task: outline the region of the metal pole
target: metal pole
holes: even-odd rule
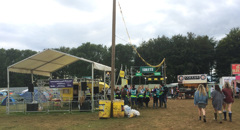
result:
[[[33,83],[33,72],[31,70],[31,83]]]
[[[162,67],[162,74],[161,74],[163,78],[164,74],[164,68],[163,70],[164,66],[163,64]],[[162,85],[164,81],[165,80],[162,80]]]
[[[112,50],[111,65],[111,101],[113,101],[114,97],[114,87],[115,89],[114,83],[115,83],[114,81],[115,77],[114,79],[115,75],[115,31],[116,25],[115,27],[116,23],[116,0],[113,0],[113,10],[112,25]]]
[[[120,72],[122,69],[122,65],[121,63],[121,68],[119,72],[118,79],[117,77],[116,86],[117,84],[120,76]],[[115,80],[114,79],[114,81],[115,81]]]
[[[9,100],[10,102],[9,96],[10,98],[9,89],[10,85],[8,84],[10,84],[9,80],[10,82],[9,75],[9,71],[7,67],[7,84],[8,90],[8,94],[7,107],[7,114],[9,114]]]
[[[164,61],[164,85],[166,85],[166,61]]]
[[[131,87],[133,85],[132,80],[133,75],[132,74],[132,65],[131,68]]]
[[[106,93],[105,88],[106,76],[106,71],[104,71],[104,99],[105,101]]]
[[[31,71],[31,83],[33,86],[34,89],[33,80],[33,71]],[[35,101],[34,95],[34,91],[32,92],[33,102]]]
[[[94,92],[94,88],[93,86],[94,76],[94,63],[92,63],[92,93],[91,91],[92,95],[92,101],[91,99],[92,103],[91,106],[92,104],[92,113],[94,109],[94,97],[93,99],[94,95],[93,96]]]
[[[50,73],[50,79],[54,79],[52,77],[52,73]]]

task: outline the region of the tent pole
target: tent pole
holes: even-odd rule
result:
[[[33,84],[33,72],[31,70],[31,81]]]
[[[91,103],[92,107],[92,111],[93,113],[94,103],[94,97],[93,99],[94,95],[94,89],[93,85],[94,77],[94,63],[92,63],[92,105]]]
[[[105,82],[106,78],[106,71],[104,69],[104,99],[105,101],[106,93],[105,88],[105,84],[106,80]]]
[[[31,82],[34,88],[33,81],[33,71],[31,69]],[[32,92],[33,102],[35,100],[34,97],[34,92]]]
[[[9,73],[9,69],[7,67],[7,84],[8,90],[8,94],[7,107],[7,114],[9,114],[9,103],[10,99],[9,96],[10,98],[9,90],[10,84]]]

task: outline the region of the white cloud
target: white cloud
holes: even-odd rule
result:
[[[70,47],[77,47],[83,43],[88,42],[110,46],[112,41],[112,0],[0,0],[0,48],[9,48],[13,47],[17,49],[32,49],[37,51],[41,51],[45,48],[57,48],[61,46]],[[142,41],[146,41],[152,38],[163,35],[170,37],[177,34],[181,34],[186,35],[187,32],[192,32],[198,35],[208,35],[217,39],[218,40],[225,36],[233,27],[240,27],[240,19],[239,15],[240,9],[240,0],[204,0],[200,1],[186,0],[130,0],[116,0],[120,2],[130,36],[134,45],[139,45]],[[120,38],[116,38],[116,43],[127,43],[129,40],[122,19],[119,8],[117,3],[116,35]]]

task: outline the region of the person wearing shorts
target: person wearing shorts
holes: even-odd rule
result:
[[[225,82],[224,87],[224,89],[222,89],[223,94],[225,95],[224,103],[223,104],[223,108],[224,118],[225,122],[227,120],[226,117],[226,105],[228,108],[229,121],[232,122],[232,113],[231,108],[234,101],[233,98],[233,92],[229,83],[227,82]]]
[[[205,88],[204,85],[200,84],[198,87],[198,88],[194,95],[194,103],[195,107],[197,104],[198,108],[199,120],[201,120],[201,115],[203,115],[203,121],[206,122],[206,116],[205,109],[208,103],[208,96]]]

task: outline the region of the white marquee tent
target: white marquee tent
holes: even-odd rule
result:
[[[89,60],[82,58],[81,58],[55,50],[48,49],[27,58],[12,65],[7,68],[7,77],[8,91],[9,91],[9,82],[10,84],[9,76],[9,72],[14,72],[18,73],[31,74],[32,78],[32,83],[33,81],[33,74],[38,75],[51,77],[51,74],[56,71],[68,65],[80,60],[83,61],[87,62],[92,64],[92,78],[94,81],[94,69],[104,71],[104,77],[106,71],[111,71],[111,67]],[[9,100],[8,102],[8,114],[9,112]],[[93,91],[92,93],[92,100],[93,98]],[[92,104],[92,111],[93,109],[93,102]],[[93,86],[93,80],[92,82],[92,88]],[[8,96],[9,96],[9,92],[8,92]]]

